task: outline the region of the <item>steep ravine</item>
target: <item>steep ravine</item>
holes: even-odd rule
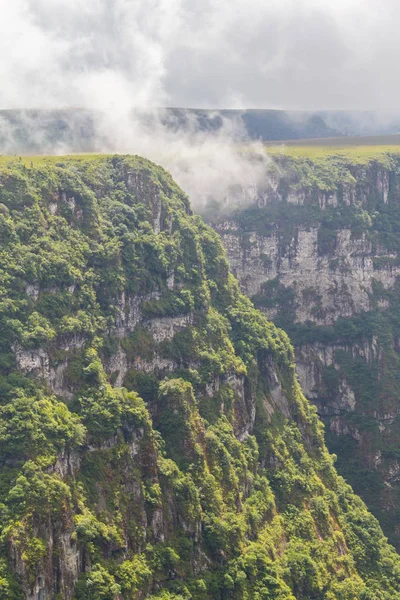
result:
[[[214,221],[214,227],[221,234],[231,268],[239,280],[241,288],[268,317],[288,332],[295,347],[296,369],[300,384],[307,398],[316,405],[320,416],[326,424],[328,447],[338,455],[337,467],[378,517],[386,533],[394,544],[400,546],[400,263],[400,156],[383,154],[379,159],[356,162],[340,156],[321,159],[279,158],[272,167],[264,189],[259,192],[258,204]]]
[[[321,423],[296,382],[293,349],[286,334],[266,319],[241,292],[229,269],[219,236],[191,211],[188,199],[164,170],[138,157],[106,157],[90,160],[52,159],[30,169],[18,162],[0,168],[0,598],[16,600],[117,600],[150,598],[168,600],[349,600],[400,600],[400,558],[384,537],[378,522],[337,472],[325,446]]]

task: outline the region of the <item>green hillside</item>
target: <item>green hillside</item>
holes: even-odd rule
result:
[[[266,320],[238,290],[217,234],[191,213],[189,201],[165,171],[142,158],[117,156],[88,161],[59,159],[52,164],[34,164],[29,168],[19,161],[0,167],[0,456],[1,598],[36,597],[89,599],[281,599],[400,599],[400,559],[383,535],[378,523],[336,471],[324,444],[321,422],[296,383],[292,348],[287,335]]]

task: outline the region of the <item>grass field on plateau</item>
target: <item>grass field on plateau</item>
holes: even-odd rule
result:
[[[0,166],[3,166],[11,162],[20,162],[28,167],[50,164],[65,163],[70,161],[77,162],[85,162],[98,160],[104,157],[106,155],[98,154],[73,154],[64,156],[54,155],[25,155],[21,156],[15,155],[0,155]]]
[[[385,153],[400,154],[400,135],[390,135],[354,137],[346,136],[336,138],[293,140],[282,142],[277,142],[265,143],[267,152],[274,155],[281,154],[297,157],[320,158],[335,155],[343,155],[355,160],[368,160]]]
[[[346,156],[353,162],[366,162],[383,154],[400,154],[400,134],[394,135],[366,136],[361,137],[353,136],[345,136],[334,138],[291,140],[280,142],[268,142],[264,144],[267,152],[272,155],[283,155],[302,158],[319,159],[336,155]],[[0,155],[0,166],[16,161],[22,162],[27,167],[49,164],[65,163],[70,161],[79,162],[84,162],[100,160],[107,155],[101,154],[89,153],[85,154],[73,154],[65,156],[31,155],[20,156]]]

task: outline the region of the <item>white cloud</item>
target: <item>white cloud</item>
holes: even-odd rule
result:
[[[159,124],[149,132],[131,118],[131,107],[172,106],[213,107],[255,107],[297,109],[361,108],[397,111],[397,98],[400,92],[400,80],[397,76],[397,61],[400,50],[400,7],[397,0],[386,0],[380,4],[373,0],[265,0],[95,0],[0,0],[0,108],[48,108],[81,107],[99,110],[101,117],[98,146],[104,150],[140,152],[166,165],[199,203],[213,192],[222,201],[229,196],[230,183],[246,189],[259,179],[266,162],[245,159],[231,143],[232,131],[226,126],[215,136],[166,132]],[[55,147],[53,151],[59,152],[68,148]]]
[[[0,0],[1,15],[0,28],[1,75],[0,107],[33,106],[111,106],[116,104],[205,106],[224,107],[241,103],[246,106],[313,109],[318,108],[391,108],[400,86],[396,73],[396,62],[400,49],[400,39],[397,34],[400,23],[400,7],[395,0],[378,3],[373,0],[338,0],[331,2],[315,0],[172,0]]]

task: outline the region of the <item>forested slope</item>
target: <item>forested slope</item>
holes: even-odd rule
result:
[[[138,157],[106,157],[85,162],[69,159],[29,169],[17,162],[0,169],[0,496],[1,563],[0,594],[2,598],[125,599],[153,598],[174,599],[400,599],[400,559],[383,535],[378,523],[337,472],[324,444],[323,429],[314,408],[305,399],[295,377],[293,349],[286,334],[267,320],[240,291],[229,269],[218,235],[190,210],[188,199],[161,168]]]

